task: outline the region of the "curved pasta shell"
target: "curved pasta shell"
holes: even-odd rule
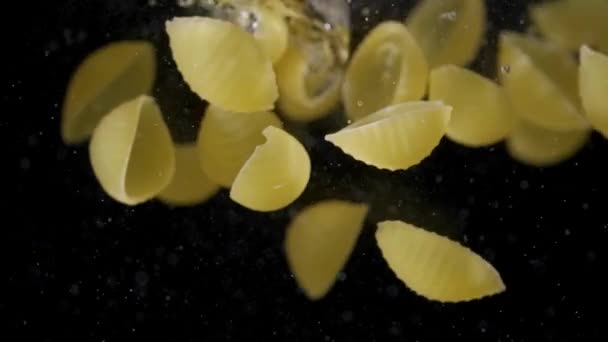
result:
[[[161,192],[170,182],[175,172],[175,153],[170,134],[159,109],[154,99],[148,96],[143,95],[120,105],[102,119],[93,132],[89,148],[91,164],[95,175],[105,192],[116,201],[129,205],[135,205],[153,198]]]
[[[564,48],[574,52],[579,50],[581,45],[588,45],[593,46],[608,54],[608,22],[605,17],[608,12],[608,2],[604,0],[558,0],[560,1],[543,2],[530,8],[530,16],[535,27],[547,38]]]
[[[347,116],[352,120],[356,120],[392,104],[415,100],[419,100],[425,94],[429,70],[423,52],[405,26],[398,22],[388,21],[380,24],[371,31],[357,48],[347,69],[342,87],[342,96]]]
[[[381,169],[396,170],[401,169],[403,170],[417,164],[427,157],[439,143],[444,134],[450,119],[451,108],[438,101],[414,101],[387,107],[377,112],[373,113],[335,133],[327,135],[325,139],[338,147],[347,154],[358,160]]]
[[[499,65],[507,68],[508,72],[501,72],[501,79],[505,90],[517,114],[534,124],[547,129],[557,131],[562,131],[588,129],[588,124],[580,112],[577,85],[577,65],[566,51],[548,42],[539,40],[530,36],[511,32],[503,32],[500,37],[499,56]]]
[[[199,160],[196,145],[192,144],[180,145],[175,146],[175,159],[176,161],[175,172],[171,181],[162,191],[158,196],[159,200],[171,206],[192,206],[204,202],[217,193],[220,188],[217,184],[211,181],[203,171]]]
[[[186,82],[195,93],[203,99],[226,110],[238,112],[251,112],[268,110],[272,109],[278,96],[274,72],[272,68],[271,60],[252,36],[234,24],[217,19],[198,17],[185,17],[183,18],[174,18],[166,23],[166,30],[169,36],[171,50],[178,69]]]
[[[456,142],[469,147],[476,147],[492,145],[504,139],[513,127],[515,120],[506,95],[501,87],[489,79],[463,68],[451,65],[446,65],[435,69],[431,72],[429,96],[429,100],[440,100],[453,108],[450,121],[446,131],[447,137]]]
[[[305,189],[309,180],[311,169],[310,159],[307,152],[297,139],[281,129],[270,125],[262,131],[267,140],[263,145],[258,146],[243,166],[236,178],[231,189],[230,198],[241,205],[252,210],[265,212],[278,210],[287,206],[297,199]]]
[[[202,168],[211,180],[227,188],[231,187],[240,170],[257,146],[266,142],[262,132],[268,126],[282,127],[282,122],[273,112],[241,113],[237,113],[225,111],[217,107],[210,105],[207,110],[201,124],[198,139],[198,153]]]
[[[608,91],[608,56],[595,51],[586,46],[582,46],[580,50],[579,83],[579,90],[586,116],[593,128],[600,132],[603,136],[608,138],[608,103],[607,99]]]
[[[340,87],[343,75],[341,71],[337,70],[330,76],[326,73],[311,73],[309,67],[311,62],[308,58],[306,53],[301,46],[294,43],[289,45],[282,59],[276,64],[275,69],[280,96],[278,102],[278,106],[283,116],[292,121],[308,122],[320,119],[326,116],[339,105],[340,97]],[[312,90],[321,87],[323,90]]]
[[[338,200],[326,200],[307,207],[297,214],[287,228],[285,243],[285,251],[289,266],[298,284],[310,300],[317,300],[325,296],[333,285],[340,270],[344,267],[354,248],[364,222],[368,209],[367,205]]]
[[[148,93],[151,89],[155,78],[156,68],[155,51],[151,43],[144,41],[120,41],[103,46],[88,56],[78,67],[72,76],[67,89],[62,112],[61,132],[64,143],[75,144],[80,143],[88,139],[101,118],[122,103],[139,95]]]
[[[550,131],[523,120],[518,122],[506,141],[507,150],[511,157],[520,162],[531,166],[542,167],[549,167],[560,163],[572,157],[585,145],[588,140],[590,135],[590,131]]]
[[[397,277],[409,288],[416,293],[430,300],[448,303],[471,301],[502,293],[506,288],[499,274],[491,264],[469,249],[450,239],[400,221],[385,221],[379,223],[376,235],[377,243],[382,252],[384,258]]]
[[[484,0],[423,0],[413,9],[406,19],[406,24],[424,52],[431,67],[447,64],[452,64],[462,66],[466,65],[474,59],[480,49],[485,31],[486,11]]]
[[[275,11],[262,5],[249,8],[257,17],[258,23],[253,35],[272,62],[277,63],[285,53],[288,45],[289,30],[285,18]]]

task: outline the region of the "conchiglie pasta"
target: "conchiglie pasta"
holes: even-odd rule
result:
[[[63,107],[61,127],[62,138],[65,143],[72,144],[80,143],[88,139],[101,118],[122,103],[143,94],[147,94],[151,89],[155,78],[156,66],[154,47],[147,41],[119,41],[104,46],[93,52],[78,66],[71,79],[68,86]]]
[[[416,39],[424,52],[431,67],[447,64],[452,64],[462,66],[466,65],[474,59],[480,49],[485,31],[486,9],[483,0],[421,0],[406,18],[406,24],[410,31]]]
[[[278,210],[287,206],[297,199],[305,189],[309,181],[311,169],[311,163],[307,152],[297,139],[281,129],[270,125],[262,131],[267,140],[264,144],[258,146],[240,170],[232,186],[230,193],[230,198],[241,205],[252,210],[264,212]]]
[[[417,164],[427,157],[439,143],[444,134],[450,119],[451,108],[438,101],[415,101],[387,107],[363,118],[335,133],[327,135],[325,139],[338,147],[347,154],[358,160],[381,169],[396,170],[403,170]]]
[[[392,104],[421,99],[426,91],[428,68],[423,52],[405,26],[398,22],[388,21],[380,24],[371,31],[357,48],[347,69],[342,89],[342,97],[347,116],[352,120],[356,120]]]
[[[239,27],[229,22],[216,19],[199,17],[188,17],[186,18],[175,18],[167,22],[166,27],[174,60],[185,81],[195,93],[203,99],[223,109],[238,112],[251,112],[268,110],[272,109],[278,96],[278,92],[271,60],[252,36]]]
[[[129,205],[135,205],[156,197],[170,183],[175,171],[175,153],[170,134],[159,109],[153,98],[146,96],[140,96],[120,105],[102,119],[93,132],[89,148],[90,159],[93,170],[101,186],[109,196],[119,202]]]
[[[256,147],[265,141],[262,131],[269,126],[282,127],[282,122],[273,112],[241,113],[237,113],[226,111],[212,105],[207,108],[200,127],[198,141],[198,152],[202,168],[207,175],[215,182],[227,188],[231,187],[234,180],[244,164],[254,151]]]
[[[287,24],[284,17],[279,12],[262,5],[247,7],[257,18],[257,24],[253,34],[254,37],[273,63],[277,63],[281,59],[287,48],[289,39],[289,32]]]
[[[175,158],[176,162],[175,171],[170,183],[166,186],[158,196],[159,200],[171,206],[192,206],[204,202],[217,193],[220,187],[209,179],[203,172],[198,156],[198,152],[195,144],[188,144],[184,145],[179,145],[175,146]]]
[[[334,284],[338,274],[346,263],[354,248],[364,222],[368,209],[367,205],[338,200],[325,200],[305,208],[292,220],[287,229],[285,241],[285,250],[289,266],[298,284],[309,299],[316,300],[325,296]]]
[[[593,128],[600,132],[603,136],[608,138],[608,102],[607,98],[608,92],[608,56],[595,51],[586,46],[582,46],[580,50],[579,83],[579,90],[586,116]]]
[[[510,156],[516,160],[524,164],[537,167],[547,167],[556,165],[574,156],[585,144],[588,140],[590,135],[589,131],[582,130],[570,131],[550,131],[535,125],[524,120],[520,120],[508,137],[506,141],[507,150]]]
[[[506,95],[500,86],[476,73],[454,65],[446,65],[433,70],[430,77],[429,99],[442,101],[453,108],[451,118],[446,131],[447,137],[456,142],[471,147],[477,147],[491,145],[497,143],[505,138],[512,128],[515,120]]]
[[[409,288],[416,293],[430,300],[448,303],[472,301],[503,292],[506,288],[499,274],[494,267],[481,257],[469,249],[452,240],[401,221],[386,221],[378,223],[376,235],[376,240],[384,258],[397,277]]]
[[[588,124],[581,113],[578,96],[577,83],[577,67],[575,62],[566,51],[551,43],[529,36],[512,32],[503,32],[500,37],[499,56],[499,65],[502,70],[500,74],[504,88],[514,108],[515,112],[523,118],[539,126],[550,130],[559,131],[579,130],[588,129]]]

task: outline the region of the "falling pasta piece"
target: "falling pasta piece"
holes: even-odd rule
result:
[[[604,53],[608,53],[608,22],[605,17],[608,12],[608,1],[604,0],[557,0],[559,1],[543,2],[530,8],[530,16],[536,28],[546,37],[564,48],[573,52],[578,51],[581,45],[587,45],[594,46]]]
[[[501,68],[501,81],[516,113],[532,123],[549,130],[560,131],[581,130],[588,129],[588,124],[582,114],[579,106],[576,63],[566,51],[553,44],[527,35],[511,32],[503,32],[500,37],[499,56],[499,64]]]
[[[132,205],[139,204],[155,197],[170,183],[175,171],[175,153],[170,134],[159,109],[154,99],[145,94],[120,105],[102,119],[93,132],[89,148],[91,164],[94,172],[101,186],[110,197],[123,204]]]
[[[386,221],[378,223],[376,234],[376,240],[386,262],[399,279],[409,288],[416,293],[430,300],[448,303],[472,301],[504,292],[506,288],[499,274],[494,267],[481,257],[469,249],[450,239],[400,221]]]
[[[340,86],[343,75],[343,71],[336,67],[328,69],[324,66],[314,66],[310,64],[314,62],[303,45],[290,44],[284,56],[275,67],[278,87],[280,95],[278,104],[283,116],[293,121],[308,122],[323,118],[339,105],[340,97]],[[330,46],[321,44],[318,48],[322,50],[319,55],[326,56],[333,52],[322,49]],[[314,47],[308,47],[311,51]]]
[[[240,113],[228,112],[214,106],[209,106],[201,123],[198,140],[198,152],[202,168],[211,180],[229,189],[240,170],[257,146],[264,143],[265,139],[262,132],[268,126],[282,127],[282,122],[273,112]]]
[[[271,60],[252,36],[239,27],[229,22],[216,19],[199,17],[187,17],[185,18],[175,18],[166,22],[166,29],[170,39],[170,45],[174,60],[185,81],[195,93],[203,99],[223,109],[238,112],[251,112],[268,110],[272,109],[278,96],[275,78]]]
[[[126,101],[147,93],[151,90],[155,77],[156,68],[155,53],[153,46],[147,41],[121,41],[109,44],[95,51],[83,61],[72,76],[67,89],[62,115],[61,130],[63,141],[68,144],[75,144],[80,143],[88,139],[101,118],[117,106]]]
[[[162,191],[158,196],[159,200],[171,206],[190,206],[202,203],[217,193],[220,187],[215,183],[211,181],[203,171],[199,160],[196,145],[193,144],[189,145],[179,145],[175,146],[175,159],[176,161],[175,172],[171,181]]]
[[[429,100],[440,100],[454,108],[451,117],[446,133],[451,140],[469,147],[476,147],[492,145],[504,139],[512,128],[515,121],[506,95],[500,86],[476,73],[457,66],[447,65],[435,69],[431,72],[429,96]]]
[[[595,51],[586,46],[582,46],[580,50],[579,83],[579,90],[586,116],[593,128],[600,132],[603,136],[608,138],[608,103],[607,99],[608,91],[608,56]]]
[[[284,54],[287,48],[289,33],[287,25],[284,18],[279,13],[261,5],[251,7],[252,12],[257,18],[257,24],[254,30],[253,34],[256,39],[270,58],[272,62],[276,64]]]
[[[411,12],[406,19],[406,24],[412,34],[416,39],[424,52],[431,67],[447,64],[463,66],[471,62],[477,54],[481,46],[485,30],[486,10],[483,0],[422,0]]]
[[[590,135],[590,131],[550,131],[521,119],[517,124],[506,140],[506,145],[509,155],[516,160],[524,164],[537,167],[548,167],[556,165],[574,156],[585,144],[588,140]]]
[[[425,94],[428,74],[428,67],[423,53],[405,26],[399,22],[387,21],[376,26],[365,38],[354,53],[350,64],[347,70],[342,88],[342,96],[347,116],[352,120],[356,120],[392,104],[415,100],[419,100]]]
[[[364,222],[368,209],[367,205],[338,200],[326,200],[312,205],[301,211],[292,221],[287,229],[285,241],[285,248],[288,264],[298,284],[310,300],[317,300],[325,296],[334,284],[338,274],[346,263],[354,248]]]
[[[270,125],[262,132],[267,140],[263,145],[258,146],[237,175],[230,192],[230,198],[241,205],[252,210],[265,212],[278,210],[290,204],[300,196],[308,184],[311,170],[311,163],[307,152],[297,139],[281,129]]]
[[[338,147],[347,154],[358,160],[381,169],[396,170],[403,170],[417,164],[427,157],[439,143],[444,134],[450,119],[451,107],[445,105],[439,101],[414,101],[390,106],[369,115],[359,120],[337,132],[326,136],[325,139]]]

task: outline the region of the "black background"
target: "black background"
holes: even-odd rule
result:
[[[109,341],[150,339],[162,341],[269,340],[322,341],[447,340],[518,341],[604,341],[606,245],[608,230],[605,196],[608,192],[607,142],[597,134],[577,156],[555,168],[539,169],[520,165],[508,157],[502,145],[476,150],[460,147],[445,139],[427,160],[406,172],[389,173],[358,164],[321,139],[324,133],[338,128],[342,120],[339,112],[328,119],[310,126],[288,125],[308,148],[314,165],[311,183],[302,197],[287,209],[269,214],[253,213],[231,202],[224,191],[207,203],[190,209],[172,209],[154,201],[131,209],[111,200],[102,192],[91,171],[86,146],[68,147],[60,141],[59,124],[63,95],[71,72],[88,53],[111,40],[146,37],[158,44],[162,68],[156,93],[176,141],[193,139],[204,106],[184,87],[166,50],[163,21],[173,16],[192,14],[168,2],[104,1],[62,1],[12,2],[4,6],[3,82],[6,89],[0,96],[4,105],[0,122],[4,175],[2,259],[0,306],[5,341]],[[377,221],[389,218],[403,219],[459,240],[489,260],[501,272],[508,289],[504,294],[467,304],[443,305],[415,296],[394,276],[381,257],[372,235]],[[326,197],[370,202],[373,209],[352,257],[331,292],[320,302],[309,302],[298,289],[285,261],[282,246],[285,225],[300,207]],[[500,29],[525,30],[527,1],[488,1],[489,23],[488,43],[474,67],[488,76],[493,77],[496,33]],[[403,18],[413,1],[352,1],[355,43],[379,20]],[[360,14],[363,6],[371,8],[367,20]]]

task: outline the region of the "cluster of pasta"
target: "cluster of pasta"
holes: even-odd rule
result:
[[[156,100],[148,95],[154,83],[156,66],[154,46],[144,41],[120,41],[101,48],[84,61],[73,76],[66,95],[61,132],[65,143],[81,143],[89,138],[91,166],[103,190],[116,201],[132,206],[155,198],[173,206],[190,206],[206,201],[222,188],[229,189],[232,201],[252,210],[266,212],[279,210],[293,203],[307,187],[311,172],[311,159],[302,144],[284,128],[281,119],[308,122],[320,119],[342,105],[350,124],[324,138],[358,161],[380,169],[405,170],[425,160],[444,137],[468,147],[488,146],[504,141],[512,158],[533,166],[549,166],[569,158],[583,146],[593,128],[608,137],[608,103],[603,99],[608,83],[608,29],[602,13],[608,13],[607,0],[560,0],[537,5],[530,10],[534,26],[543,37],[529,33],[501,32],[498,46],[499,83],[466,68],[476,56],[485,36],[486,10],[483,0],[421,0],[404,22],[384,21],[371,30],[350,56],[348,49],[350,34],[348,19],[321,25],[307,14],[307,0],[218,1],[224,15],[213,17],[177,17],[165,23],[173,58],[181,75],[192,91],[209,104],[201,123],[198,138],[193,144],[174,144]],[[506,289],[498,272],[483,258],[455,241],[401,221],[378,222],[376,241],[391,270],[413,291],[429,299],[444,302],[463,302],[497,294]],[[353,250],[368,213],[369,205],[329,199],[304,208],[289,224],[285,240],[286,257],[297,282],[309,299],[321,299],[330,289]],[[233,11],[248,14],[246,22]]]

